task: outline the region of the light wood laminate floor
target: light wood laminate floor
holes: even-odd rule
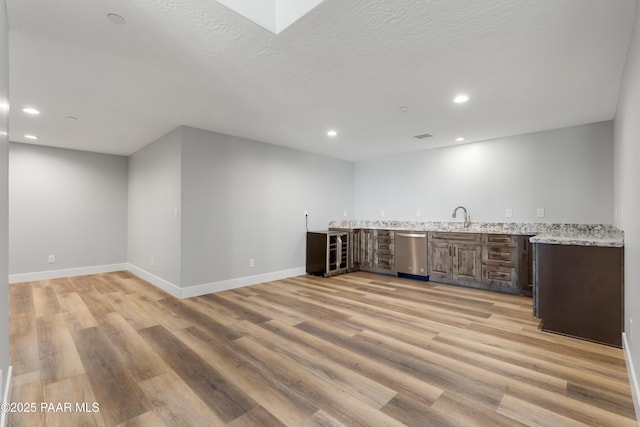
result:
[[[131,274],[123,272],[10,285],[10,333],[13,373],[12,402],[38,405],[35,412],[10,413],[9,426],[283,426],[462,426],[565,425],[636,426],[635,416],[622,350],[539,331],[539,320],[532,317],[530,298],[364,273],[353,273],[326,279],[302,276],[185,300],[177,300]],[[64,403],[72,404],[72,411],[65,411]]]

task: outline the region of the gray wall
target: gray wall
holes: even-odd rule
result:
[[[180,285],[180,265],[181,243],[180,239],[181,169],[181,154],[180,129],[178,128],[129,157],[128,230],[128,263],[176,286]]]
[[[9,167],[9,207],[10,241],[9,274],[16,274],[126,263],[127,197],[127,157],[15,143],[11,143]],[[55,264],[48,263],[48,255],[55,255]]]
[[[8,208],[8,144],[6,134],[0,136],[0,372],[0,401],[4,392],[9,362],[9,337],[8,314]],[[8,104],[8,32],[5,1],[0,1],[0,102]],[[0,130],[6,132],[8,124],[6,110],[0,108]]]
[[[640,367],[640,293],[640,224],[640,139],[640,11],[637,11],[634,30],[625,68],[615,122],[615,189],[616,225],[625,232],[625,333],[632,362],[637,374]],[[632,327],[630,323],[632,320],[637,323]]]
[[[302,267],[305,265],[305,210],[309,211],[309,229],[326,229],[329,220],[343,217],[344,211],[351,215],[353,208],[353,163],[272,145],[186,127],[182,131],[182,195],[183,217],[182,242],[182,286],[186,287]],[[255,259],[255,268],[249,268],[249,258]]]
[[[356,218],[361,219],[380,219],[380,211],[384,210],[386,220],[451,220],[451,213],[457,205],[467,206],[473,221],[603,223],[613,223],[613,124],[609,121],[458,146],[357,162],[355,168],[355,190]],[[536,210],[540,207],[545,209],[545,218],[536,218]],[[513,218],[507,218],[504,211],[508,208],[513,209]],[[416,217],[419,209],[423,217]]]

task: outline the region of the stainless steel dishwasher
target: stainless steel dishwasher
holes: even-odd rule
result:
[[[427,233],[422,231],[395,231],[395,265],[398,276],[416,276],[421,279],[428,279],[427,264]]]

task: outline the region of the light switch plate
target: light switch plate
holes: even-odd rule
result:
[[[537,217],[540,218],[544,218],[545,216],[545,209],[543,208],[537,208]]]
[[[508,218],[512,218],[513,216],[513,209],[509,208],[508,207],[505,211],[505,216]]]

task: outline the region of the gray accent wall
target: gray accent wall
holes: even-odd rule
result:
[[[8,293],[8,143],[7,139],[8,121],[8,111],[0,108],[0,130],[5,133],[0,136],[0,404],[4,393],[10,361],[9,356]],[[6,8],[5,2],[1,0],[0,5],[0,102],[8,103],[9,76],[8,35]]]
[[[636,12],[635,25],[622,80],[620,96],[615,121],[615,199],[616,225],[624,231],[625,237],[625,333],[627,349],[634,369],[632,380],[637,381],[637,376],[640,365],[640,307],[640,217],[640,8]],[[637,382],[632,386],[637,394]],[[636,393],[635,398],[637,406],[639,397]],[[640,414],[640,407],[636,406],[636,411]]]
[[[10,143],[9,182],[9,240],[10,244],[9,271],[11,275],[18,274],[125,263],[127,258],[126,248],[127,230],[127,157],[17,143]],[[49,255],[55,255],[55,263],[48,263]]]
[[[304,211],[309,211],[309,230],[326,229],[329,220],[353,215],[353,163],[282,147],[188,127],[182,127],[182,286],[186,287],[304,267],[306,248],[305,220]],[[249,266],[250,259],[254,260],[254,267]]]
[[[357,162],[355,166],[355,190],[356,218],[370,220],[381,219],[381,210],[388,220],[421,220],[450,221],[453,209],[459,205],[467,206],[474,221],[528,222],[613,223],[613,122],[602,122],[486,141],[451,147]],[[537,208],[545,208],[545,218],[537,218]],[[512,209],[514,217],[506,218],[506,209]]]
[[[180,129],[178,128],[135,153],[129,158],[128,191],[128,221],[128,263],[179,288],[181,269],[180,263],[181,251],[181,144]]]

